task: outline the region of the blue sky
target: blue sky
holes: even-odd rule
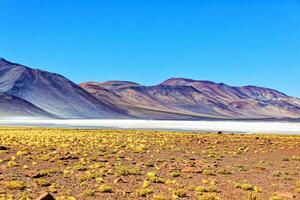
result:
[[[291,95],[300,97],[300,1],[296,0],[206,0],[201,1],[195,0],[92,0],[85,1],[78,0],[0,0],[0,56],[32,67],[60,73],[77,83],[88,81],[128,80],[148,85],[155,85],[170,77],[182,77],[223,82],[232,85],[256,85],[274,88]]]

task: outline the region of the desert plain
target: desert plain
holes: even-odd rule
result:
[[[56,199],[142,199],[152,199],[161,200],[165,199],[234,200],[254,200],[264,199],[268,200],[295,199],[300,199],[300,137],[296,136],[264,134],[228,134],[212,132],[207,133],[142,130],[77,129],[65,128],[47,128],[1,127],[0,132],[0,199],[36,199],[45,192],[50,194]]]

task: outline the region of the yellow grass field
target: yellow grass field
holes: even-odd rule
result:
[[[11,128],[0,128],[0,199],[37,199],[42,193],[49,192],[57,199],[109,199],[113,200],[136,199],[153,199],[157,200],[170,199],[229,200],[265,200],[300,199],[300,136],[294,136],[221,134],[211,133],[201,133],[122,130],[51,129],[45,128]]]

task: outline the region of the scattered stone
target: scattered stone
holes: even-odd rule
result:
[[[286,192],[277,192],[276,194],[281,197],[292,199],[294,198],[294,195],[292,193]]]
[[[203,166],[204,164],[202,160],[196,160],[194,161],[197,166]]]
[[[178,171],[178,167],[176,166],[169,166],[170,171]]]
[[[106,159],[100,159],[102,158],[98,159],[98,162],[108,162],[108,160]]]
[[[65,155],[67,156],[63,156],[58,159],[60,160],[78,160],[79,158],[79,157],[72,155]]]
[[[8,150],[9,148],[4,146],[0,146],[0,150]]]
[[[125,179],[119,178],[115,180],[115,183],[128,183],[128,181],[123,180]]]
[[[30,170],[26,175],[31,178],[40,178],[46,176],[44,175],[39,173],[38,171],[34,170]]]
[[[52,196],[54,195],[52,195],[48,192],[45,192],[45,193],[41,195],[41,196],[36,199],[39,200],[54,200],[56,199]]]
[[[202,170],[198,168],[194,167],[186,167],[182,169],[182,172],[185,173],[202,173]]]
[[[186,164],[190,167],[196,167],[196,163],[194,162],[189,162]]]
[[[213,167],[220,167],[221,165],[217,163],[214,163],[210,166]]]
[[[130,157],[125,157],[124,160],[129,161],[133,161],[134,159]]]
[[[55,161],[59,160],[59,156],[55,156],[53,157],[48,161],[51,162],[57,162]]]

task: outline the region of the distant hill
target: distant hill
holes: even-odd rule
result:
[[[143,118],[160,119],[194,119],[201,118],[236,119],[255,119],[278,118],[300,118],[300,100],[275,90],[267,88],[253,86],[235,87],[220,83],[216,83],[209,81],[203,81],[181,78],[171,78],[155,86],[143,86],[135,83],[118,81],[112,81],[101,83],[93,82],[81,83],[81,87],[85,89],[99,99],[107,100],[124,109],[127,109],[129,113],[135,116]]]
[[[23,118],[55,118],[56,116],[45,111],[22,99],[19,98],[8,94],[2,93],[0,93],[0,119],[11,118],[16,118],[14,117]]]
[[[25,100],[45,111],[61,118],[122,118],[127,117],[126,111],[122,110],[108,102],[102,101],[96,98],[71,81],[61,75],[27,67],[22,65],[10,62],[2,58],[0,61],[0,92],[1,92],[15,96]]]
[[[23,65],[14,63],[0,57],[0,118],[11,117],[29,117],[56,118],[107,119],[133,118],[148,119],[180,119],[184,120],[189,119],[195,120],[202,119],[276,119],[295,120],[300,118],[300,99],[292,97],[273,89],[254,86],[235,87],[220,83],[216,83],[209,81],[202,81],[183,78],[172,78],[154,86],[144,86],[133,82],[125,81],[88,82],[78,85],[69,80],[61,75],[37,69],[33,69]]]

